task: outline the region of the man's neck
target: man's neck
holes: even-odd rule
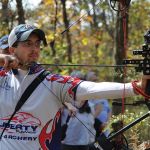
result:
[[[21,66],[18,68],[24,71],[28,71],[29,70],[29,66]]]
[[[30,73],[28,74],[33,74],[38,72],[44,69],[43,68],[41,65],[40,65],[36,63],[32,63],[29,65],[20,65],[19,69],[23,71],[26,71]]]
[[[29,69],[32,65],[32,63],[20,62],[19,64],[19,68],[22,70],[29,70]]]

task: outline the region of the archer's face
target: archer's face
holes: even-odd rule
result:
[[[40,54],[40,48],[41,42],[39,38],[36,34],[31,34],[27,40],[22,42],[18,42],[17,46],[14,49],[14,54],[19,60],[21,64],[29,64],[33,62],[37,62],[38,59]]]

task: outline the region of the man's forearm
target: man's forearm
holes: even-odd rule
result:
[[[80,101],[87,99],[96,99],[105,98],[109,99],[122,98],[124,90],[125,90],[125,97],[135,96],[137,94],[135,94],[131,83],[127,83],[124,85],[123,83],[107,82],[96,83],[92,82],[85,81],[81,83],[80,83],[79,87],[78,87],[76,95],[76,99]]]

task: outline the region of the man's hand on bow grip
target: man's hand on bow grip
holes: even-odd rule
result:
[[[144,90],[142,91],[146,91],[148,81],[150,81],[150,75],[143,75],[141,84],[141,88]],[[149,88],[150,88],[150,87],[149,86]]]
[[[14,56],[10,55],[0,54],[0,66],[3,66],[5,70],[9,71],[9,70],[13,69],[18,68],[19,64],[19,60]]]

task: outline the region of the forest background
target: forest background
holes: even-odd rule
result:
[[[123,60],[127,58],[134,59],[139,59],[142,57],[133,55],[133,50],[138,49],[142,49],[142,45],[144,44],[144,35],[150,28],[150,0],[131,0],[130,4],[129,7],[124,9],[124,3],[121,4],[116,1],[117,8],[123,8],[122,12],[114,10],[111,6],[110,0],[36,0],[0,0],[0,35],[9,34],[12,28],[18,24],[25,23],[34,24],[45,31],[48,43],[48,47],[42,47],[40,62],[43,64],[82,64],[99,65],[99,67],[51,66],[46,65],[45,67],[53,72],[67,75],[76,70],[80,70],[85,74],[89,71],[95,71],[100,81],[108,81],[127,82],[135,79],[139,79],[142,73],[136,72],[134,68],[110,67],[105,66],[117,65],[121,65]],[[124,100],[130,105],[121,106],[122,100],[113,101],[112,106],[113,115],[111,123],[123,117],[125,125],[149,111],[146,105],[142,103],[143,98],[139,96],[136,97]],[[130,145],[137,147],[142,142],[150,139],[150,119],[147,118],[125,133],[130,140]],[[125,112],[123,109],[125,106]],[[125,0],[129,2],[130,0]]]

